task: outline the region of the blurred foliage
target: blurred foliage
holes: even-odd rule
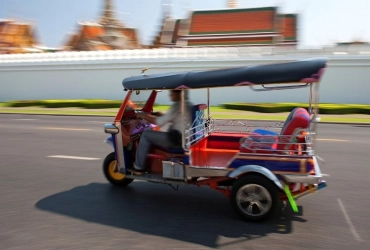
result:
[[[25,100],[13,101],[2,103],[2,106],[7,107],[30,107],[53,108],[73,108],[96,109],[119,108],[122,103],[122,100],[112,100],[90,99],[84,100]],[[307,103],[226,103],[214,108],[222,109],[249,111],[263,113],[275,113],[288,112],[297,107],[309,108]],[[370,105],[362,104],[339,104],[319,103],[319,114],[366,114],[370,115]],[[165,105],[156,105],[156,110],[167,110],[169,106]]]
[[[270,113],[289,112],[297,107],[309,108],[307,103],[227,103],[222,105],[226,109],[249,111],[264,113]],[[362,104],[336,104],[320,103],[318,107],[320,114],[370,114],[370,105]]]
[[[31,101],[27,100],[15,101],[11,101],[4,104],[8,107],[32,107],[53,108],[77,108],[94,109],[117,108],[119,108],[123,101],[107,100],[88,99],[86,100],[49,100]]]

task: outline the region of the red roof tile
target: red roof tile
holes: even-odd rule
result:
[[[275,30],[276,8],[272,7],[266,8],[244,9],[231,9],[216,11],[194,11],[191,20],[190,34],[213,34],[236,33],[266,32],[271,32]]]
[[[297,16],[295,15],[284,15],[282,19],[282,33],[285,41],[286,40],[297,40]]]
[[[207,38],[200,40],[192,40],[188,42],[188,46],[208,46],[229,45],[231,44],[236,45],[246,45],[267,44],[271,44],[273,43],[273,39],[272,37],[258,38],[251,38],[246,37],[242,38],[232,38],[228,39],[222,38],[216,40],[214,39],[205,39]]]
[[[84,37],[88,39],[99,37],[101,35],[105,34],[103,27],[99,26],[95,26],[83,25],[82,28],[81,32]]]

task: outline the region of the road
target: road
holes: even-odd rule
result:
[[[370,235],[369,196],[370,184],[369,179],[370,125],[358,125],[320,124],[316,152],[326,162],[321,167],[328,184],[328,188],[297,201],[301,213],[293,213],[289,207],[283,208],[276,218],[259,224],[242,221],[232,210],[228,199],[220,193],[205,187],[182,186],[177,191],[166,185],[135,181],[125,189],[113,188],[104,178],[101,168],[102,160],[112,150],[102,142],[106,137],[103,131],[103,124],[112,120],[108,117],[86,117],[19,115],[2,114],[0,120],[0,249],[212,249],[369,249]]]

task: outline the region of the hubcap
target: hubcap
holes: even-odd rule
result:
[[[113,179],[118,181],[124,179],[125,177],[125,175],[118,172],[115,172],[116,160],[115,160],[111,162],[110,163],[108,168],[109,174]]]
[[[266,188],[257,184],[248,184],[241,187],[238,191],[236,197],[236,201],[238,206],[241,210],[244,213],[251,216],[260,216],[266,213],[270,210],[272,203],[272,199],[270,194]]]

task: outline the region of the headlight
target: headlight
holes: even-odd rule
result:
[[[113,134],[117,134],[119,131],[119,129],[113,124],[106,124],[105,123],[104,128],[105,133]]]

